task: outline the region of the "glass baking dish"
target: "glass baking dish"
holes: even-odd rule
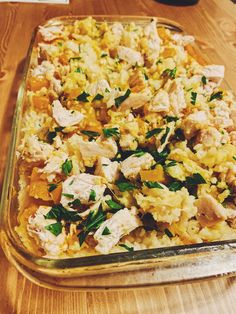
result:
[[[19,142],[22,116],[26,89],[27,77],[32,59],[33,48],[38,39],[37,29],[33,34],[26,61],[23,79],[19,89],[16,107],[13,121],[11,142],[8,156],[1,203],[1,245],[9,261],[23,274],[32,281],[42,286],[55,289],[72,290],[118,289],[125,288],[144,287],[212,277],[224,275],[236,275],[236,240],[225,241],[143,250],[131,252],[63,259],[52,259],[36,256],[29,252],[22,244],[14,229],[17,223],[17,181],[18,183],[16,149]],[[108,16],[93,16],[99,22],[104,21],[111,22],[118,21],[125,24],[132,22],[143,25],[149,21],[152,17]],[[85,16],[70,16],[51,19],[45,23],[44,27],[63,24],[71,24],[77,19],[85,18]],[[158,25],[169,29],[174,32],[184,33],[181,26],[174,22],[163,18],[158,18]],[[198,47],[194,47],[194,52],[201,62],[210,61],[200,55]]]

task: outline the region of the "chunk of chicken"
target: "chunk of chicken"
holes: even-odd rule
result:
[[[111,89],[107,80],[103,79],[96,82],[92,83],[88,86],[86,90],[90,95],[95,96],[98,94],[105,95],[103,94],[107,91],[110,92],[111,90]]]
[[[137,109],[145,105],[151,98],[151,94],[148,88],[141,93],[131,93],[128,98],[125,99],[121,104],[118,110],[121,111],[125,111],[131,109]]]
[[[198,210],[197,217],[198,220],[201,225],[201,226],[205,227],[205,226],[209,227],[214,225],[218,222],[227,219],[227,210],[210,195],[203,195],[195,202],[195,206],[196,204]]]
[[[98,157],[105,157],[110,159],[114,157],[115,157],[116,154],[118,150],[116,142],[111,138],[109,138],[105,140],[98,140],[95,142],[91,142],[85,141],[79,136],[75,134],[70,140],[74,143],[76,143],[78,147],[83,160],[86,166],[91,167],[93,166]]]
[[[77,54],[78,52],[79,54],[79,47],[78,43],[75,42],[71,40],[67,41],[65,43],[65,48],[67,48],[67,49],[72,51]]]
[[[153,165],[154,161],[154,159],[151,154],[147,153],[143,153],[145,154],[139,157],[132,155],[123,161],[121,163],[121,171],[127,179],[135,179],[138,175],[140,171],[144,169],[148,169]]]
[[[119,142],[120,145],[123,150],[136,150],[136,149],[138,145],[138,143],[134,136],[133,136],[130,134],[121,134]]]
[[[196,143],[201,143],[206,147],[217,147],[221,145],[221,143],[226,143],[228,138],[227,134],[221,134],[216,128],[212,127],[208,127],[201,130],[197,137]]]
[[[206,67],[205,65],[202,71],[203,75],[210,80],[216,82],[214,83],[220,84],[222,80],[224,77],[225,67],[222,65],[207,65]]]
[[[57,237],[44,227],[57,222],[55,219],[46,219],[45,216],[52,208],[48,206],[39,206],[39,207],[35,214],[30,216],[28,220],[27,230],[28,230],[30,236],[32,236],[40,245],[44,250],[47,256],[57,256],[61,253],[66,250],[68,246],[66,242],[66,234],[63,228],[62,231]]]
[[[62,92],[62,88],[61,81],[59,79],[55,79],[53,76],[50,81],[50,85],[51,89],[52,89],[58,94],[56,95],[60,95]]]
[[[31,69],[31,75],[35,77],[45,77],[50,80],[52,79],[55,72],[55,67],[51,62],[47,61],[43,61],[40,65],[36,66],[32,71]]]
[[[59,100],[54,100],[52,104],[52,113],[53,117],[59,125],[63,127],[67,127],[75,125],[79,123],[80,121],[84,119],[84,115],[78,111],[67,110],[67,109],[63,107]]]
[[[95,203],[101,199],[105,190],[106,186],[102,177],[84,173],[80,174],[71,176],[62,183],[62,189],[61,204],[66,207],[67,207],[69,203],[77,199],[79,199],[81,203],[86,205],[90,204]]]
[[[63,30],[63,26],[61,25],[53,25],[51,26],[39,26],[39,32],[42,36],[44,41],[48,42],[60,37],[62,34]]]
[[[124,33],[124,28],[122,24],[118,22],[116,22],[112,24],[111,29],[112,33],[116,36],[117,42],[121,42],[120,41],[122,37],[123,31]]]
[[[188,139],[192,138],[196,133],[198,130],[203,129],[208,125],[209,121],[207,114],[205,111],[197,111],[187,116],[187,118],[183,121],[185,137]]]
[[[178,80],[174,80],[170,87],[167,91],[169,94],[170,103],[171,109],[173,113],[174,114],[179,117],[180,115],[181,117],[183,109],[185,109],[187,105],[185,99],[184,90],[180,80],[176,79]]]
[[[50,144],[40,141],[36,135],[26,136],[24,151],[26,156],[29,155],[31,160],[36,162],[39,161],[44,161],[48,159],[52,153],[53,152],[53,148]]]
[[[231,111],[226,102],[222,100],[214,100],[213,103],[214,101],[215,108],[212,110],[215,116],[213,119],[213,122],[217,127],[222,128],[230,128],[234,126],[234,123],[231,117]]]
[[[148,57],[148,61],[152,64],[158,59],[160,51],[160,47],[161,41],[158,34],[157,29],[157,23],[156,19],[153,19],[144,29],[145,39],[144,37],[141,43],[143,48],[145,52],[147,57]]]
[[[131,76],[130,75],[129,81],[129,85],[131,89],[132,92],[137,93],[143,90],[147,85],[147,81],[146,81],[143,73],[139,70],[135,70]]]
[[[168,93],[164,90],[161,90],[157,92],[157,93],[151,101],[148,107],[148,110],[152,112],[159,112],[168,113],[170,110],[170,102]]]
[[[95,174],[104,177],[107,181],[107,182],[111,183],[117,180],[119,175],[119,163],[116,161],[113,162],[109,159],[105,157],[98,157],[97,165],[96,167]]]
[[[176,33],[172,35],[172,39],[179,45],[185,46],[193,43],[195,40],[194,36],[188,35],[183,35]]]
[[[46,164],[44,168],[39,170],[39,172],[42,172],[48,174],[60,174],[62,170],[61,167],[64,162],[68,159],[68,154],[62,151],[54,151],[50,157],[46,162]],[[52,176],[51,178],[53,178]]]
[[[120,210],[114,214],[111,218],[102,223],[98,230],[94,233],[94,238],[98,243],[95,248],[95,250],[103,254],[108,254],[111,249],[116,245],[123,236],[128,234],[135,229],[141,225],[141,223],[137,216],[131,211],[125,208]],[[107,228],[111,234],[104,235],[104,229]]]
[[[119,59],[126,61],[129,67],[130,67],[137,64],[138,66],[142,66],[144,63],[143,57],[142,57],[141,53],[133,49],[126,47],[122,46],[118,46],[117,48],[117,52]]]

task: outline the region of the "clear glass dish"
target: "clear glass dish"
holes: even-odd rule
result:
[[[27,77],[32,57],[33,48],[38,39],[37,29],[33,34],[26,61],[24,75],[18,94],[17,102],[13,121],[11,142],[8,156],[1,202],[1,229],[0,238],[2,247],[9,261],[24,275],[33,282],[45,287],[56,289],[71,290],[119,289],[124,288],[144,287],[212,277],[224,275],[236,275],[236,240],[225,241],[170,247],[144,250],[124,253],[117,253],[85,257],[62,259],[49,259],[34,255],[25,249],[14,229],[17,224],[18,205],[17,200],[17,186],[18,178],[16,149],[20,138],[21,121],[24,105]],[[108,16],[93,16],[98,21],[129,23],[133,21],[139,24],[146,24],[152,17]],[[45,27],[55,25],[72,23],[77,19],[81,19],[86,16],[70,16],[51,19],[44,24]],[[174,22],[166,19],[158,18],[158,25],[170,29],[171,31],[183,33],[181,26]],[[198,47],[195,47],[193,52],[203,63],[206,58],[201,56]]]

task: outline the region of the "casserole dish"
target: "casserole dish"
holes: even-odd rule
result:
[[[34,48],[40,41],[40,35],[37,31],[35,38],[33,37],[27,60],[25,76],[19,91],[13,126],[13,132],[12,139],[3,191],[3,196],[1,206],[1,243],[7,256],[22,273],[35,282],[45,286],[66,289],[84,289],[133,287],[138,286],[146,286],[214,276],[221,274],[234,274],[236,265],[235,256],[235,240],[233,239],[209,243],[199,243],[169,247],[155,248],[126,252],[111,253],[107,255],[78,256],[67,256],[56,258],[49,254],[45,255],[30,251],[19,239],[19,228],[17,233],[15,227],[19,224],[18,220],[19,196],[19,170],[20,164],[17,158],[17,151],[21,144],[23,116],[26,110],[26,90],[29,83],[30,68],[34,61]],[[133,22],[137,25],[145,26],[150,22],[150,18],[137,18],[95,17],[99,24],[105,19],[108,24],[118,20],[123,25]],[[43,27],[48,28],[72,25],[78,19],[83,17],[63,17],[48,21]],[[158,25],[177,33],[182,33],[181,27],[173,23],[159,18]],[[197,59],[203,61],[194,48],[191,52]],[[65,197],[70,198],[72,194],[64,193]]]

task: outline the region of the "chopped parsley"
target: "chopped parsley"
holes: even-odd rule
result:
[[[91,95],[85,92],[84,92],[82,93],[78,96],[77,97],[76,99],[81,102],[88,102],[90,101],[86,98],[90,96]]]
[[[96,192],[92,189],[91,189],[89,197],[89,201],[96,201]]]
[[[89,215],[88,216],[77,228],[82,230],[78,235],[79,242],[80,246],[82,245],[86,238],[89,233],[98,229],[103,222],[104,222],[106,218],[106,214],[103,212],[101,208],[99,208],[98,211],[90,211]]]
[[[89,140],[92,140],[96,137],[100,136],[100,134],[98,132],[86,130],[82,130],[81,133],[89,137]]]
[[[202,76],[201,81],[203,85],[206,85],[207,84],[207,80],[205,76]]]
[[[158,182],[149,181],[146,181],[145,180],[144,185],[151,189],[154,188],[164,189],[163,188]]]
[[[118,181],[114,184],[116,184],[118,188],[121,192],[130,191],[136,189],[136,186],[132,183],[128,181]]]
[[[206,183],[205,179],[198,173],[194,173],[193,176],[186,177],[186,184],[191,186],[195,185],[202,184]]]
[[[177,68],[176,67],[172,69],[168,69],[170,68],[164,70],[162,74],[163,78],[164,77],[168,76],[169,78],[173,79],[177,76],[176,75]]]
[[[147,80],[149,79],[146,73],[144,73],[144,77],[146,81]]]
[[[171,182],[168,186],[168,189],[171,191],[175,191],[179,190],[183,187],[183,183],[179,181],[175,181]]]
[[[162,137],[160,141],[162,145],[163,144],[164,144],[170,131],[170,129],[171,128],[167,127],[165,133]]]
[[[168,123],[171,122],[175,121],[173,122],[175,122],[179,120],[179,118],[175,116],[166,116],[164,117]]]
[[[124,208],[124,206],[112,200],[109,200],[105,201],[107,205],[108,205],[111,210],[112,213],[114,213],[118,211],[123,208]]]
[[[79,215],[77,211],[70,211],[66,209],[60,204],[56,205],[54,205],[48,213],[44,216],[46,220],[47,219],[55,219],[59,221],[63,220],[68,221],[76,222],[82,219]]]
[[[106,226],[103,231],[102,234],[103,235],[110,235],[111,233],[108,227]]]
[[[169,149],[166,147],[162,152],[152,151],[150,152],[154,159],[155,159],[156,163],[161,164],[163,164],[167,158],[169,154]]]
[[[106,53],[102,53],[101,56],[101,58],[103,58],[109,55]]]
[[[71,172],[73,167],[72,161],[68,159],[66,159],[66,160],[62,165],[62,172],[66,175],[68,176]]]
[[[47,134],[47,139],[50,144],[52,144],[54,140],[54,139],[57,135],[57,132],[55,131],[49,131]]]
[[[175,131],[175,136],[177,140],[184,141],[185,140],[185,136],[183,130],[181,128],[177,128]]]
[[[50,231],[53,235],[58,236],[62,231],[62,226],[61,222],[58,222],[51,224],[44,227],[46,230]]]
[[[125,244],[119,244],[120,247],[124,248],[128,251],[130,252],[134,251],[134,248],[132,247],[130,247]]]
[[[57,187],[59,185],[52,183],[48,184],[49,187],[48,190],[50,192],[54,191]]]
[[[115,128],[104,128],[103,131],[104,136],[107,138],[114,136],[119,136],[120,134],[119,130],[116,126]]]
[[[174,160],[172,160],[166,164],[165,167],[166,168],[172,167],[177,165],[177,162]]]
[[[196,104],[197,94],[196,92],[191,92],[191,104],[195,105]]]
[[[161,59],[158,59],[156,63],[156,65],[161,64],[163,63]]]
[[[59,132],[63,131],[63,130],[65,127],[58,126],[60,127],[56,127],[53,129],[57,132]]]
[[[220,92],[212,93],[209,99],[209,101],[211,101],[215,99],[217,99],[222,100],[223,96],[223,92],[222,91],[218,91]]]
[[[81,73],[82,72],[80,68],[78,68],[74,71],[77,73]]]
[[[81,203],[79,199],[75,199],[74,201],[68,203],[69,206],[73,208],[75,207],[76,208],[81,206]]]
[[[74,195],[72,194],[66,193],[62,193],[62,195],[68,198],[73,199],[74,197]]]
[[[118,108],[121,104],[121,103],[127,99],[131,93],[131,91],[132,90],[128,89],[127,90],[124,95],[123,95],[119,97],[115,98],[115,106]]]
[[[233,159],[236,160],[236,156],[233,156]]]
[[[155,135],[159,134],[163,129],[164,128],[154,128],[154,129],[147,132],[146,135],[146,139],[148,139]]]
[[[98,93],[93,99],[92,102],[94,101],[101,100],[105,97],[104,96]]]
[[[133,154],[133,156],[138,157],[140,157],[146,154],[146,152],[142,151],[137,151],[137,152]]]
[[[174,237],[173,236],[173,235],[169,229],[167,228],[165,228],[164,231],[166,235],[170,238]]]

